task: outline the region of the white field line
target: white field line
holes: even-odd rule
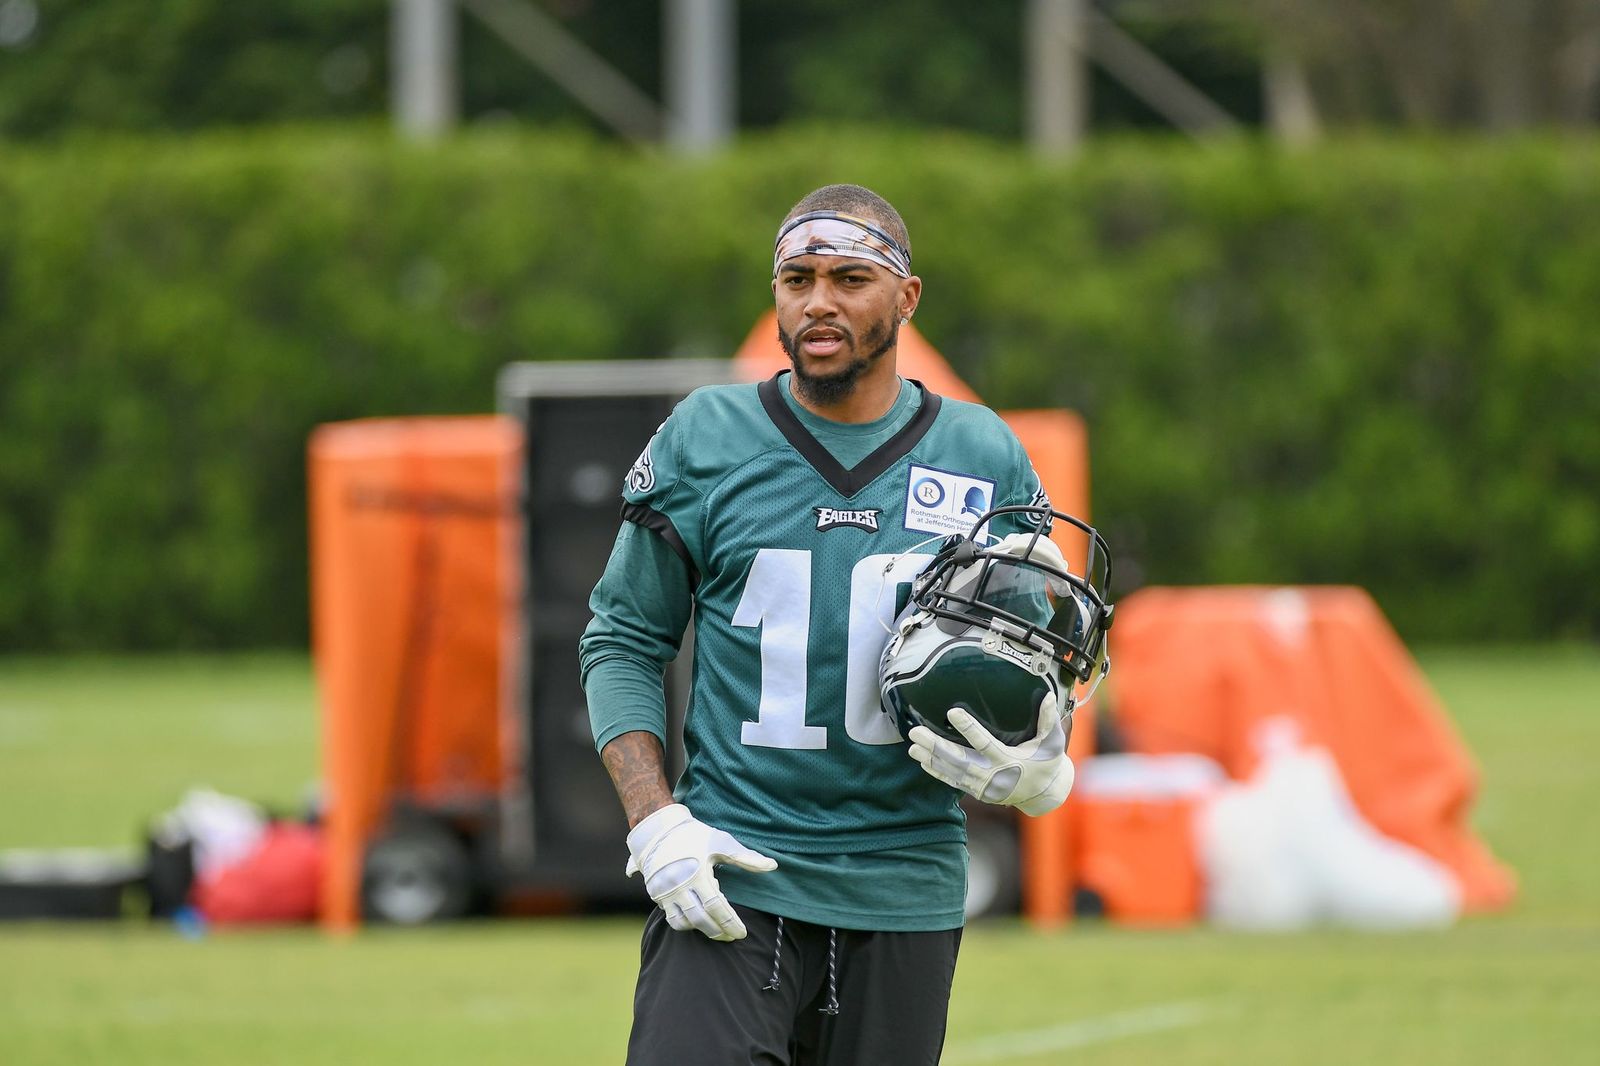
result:
[[[1204,1001],[1180,1001],[1106,1015],[1039,1029],[1022,1030],[966,1041],[951,1046],[942,1061],[952,1064],[994,1062],[1005,1058],[1072,1049],[1197,1024],[1220,1013],[1219,1005]]]

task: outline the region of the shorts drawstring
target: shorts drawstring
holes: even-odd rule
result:
[[[829,932],[827,967],[827,982],[828,1002],[817,1010],[821,1013],[838,1016],[840,1009],[837,995],[838,971],[837,948],[837,929],[830,927]],[[778,915],[771,976],[766,985],[762,986],[762,991],[770,991],[779,989],[781,985],[780,975],[784,917]]]
[[[777,917],[777,929],[772,966],[772,974],[769,981],[761,990],[777,990],[780,986],[780,966],[784,919],[781,915]]]
[[[830,927],[829,932],[828,961],[828,1002],[824,1007],[819,1008],[819,1012],[830,1015],[836,1015],[840,1012],[837,996],[837,964],[836,947],[837,929]]]

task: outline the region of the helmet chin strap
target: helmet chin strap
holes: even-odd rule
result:
[[[886,562],[881,571],[879,588],[874,601],[874,615],[882,629],[890,636],[895,635],[897,629],[893,626],[884,624],[882,620],[881,604],[884,593],[889,584],[888,577],[895,570],[901,559],[916,553],[927,545],[949,539],[952,534],[937,534],[918,542],[905,550],[893,556]],[[1002,539],[986,531],[979,531],[974,537],[964,539],[975,541],[980,538],[987,543],[995,543]]]
[[[1109,655],[1101,660],[1101,666],[1095,671],[1089,681],[1082,683],[1088,686],[1080,697],[1077,693],[1078,684],[1073,684],[1069,699],[1073,707],[1078,707],[1087,704],[1109,672],[1110,664]]]
[[[945,539],[946,535],[941,534],[926,538],[907,549],[890,557],[881,570],[879,587],[874,600],[874,617],[882,629],[891,637],[896,634],[896,628],[883,622],[884,615],[880,608],[885,591],[889,586],[888,578],[903,558],[914,554],[927,545]]]

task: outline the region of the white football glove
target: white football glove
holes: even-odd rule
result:
[[[683,804],[671,804],[650,814],[628,833],[627,842],[631,856],[624,871],[628,877],[642,872],[649,896],[661,907],[671,928],[682,932],[694,927],[714,941],[733,941],[746,937],[746,928],[722,893],[713,872],[713,864],[730,863],[750,872],[766,872],[776,868],[776,861],[741,845],[731,834],[699,822]]]
[[[1013,806],[1032,817],[1043,814],[1063,804],[1075,780],[1075,767],[1065,752],[1067,738],[1054,694],[1041,700],[1036,737],[1017,746],[1003,745],[965,710],[953,707],[946,716],[949,723],[969,741],[970,747],[945,739],[923,725],[909,730],[910,754],[929,775],[986,803]]]

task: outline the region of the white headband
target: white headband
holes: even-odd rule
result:
[[[775,278],[781,264],[789,259],[808,254],[818,254],[855,258],[877,263],[903,279],[911,276],[910,256],[893,237],[869,220],[832,211],[815,211],[798,216],[780,228],[775,244],[773,272]]]

